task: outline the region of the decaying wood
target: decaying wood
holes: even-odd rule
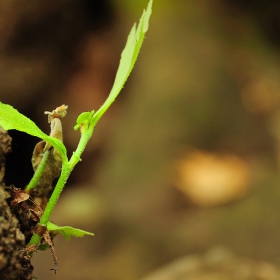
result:
[[[11,198],[11,203],[10,201],[11,207],[15,209],[15,215],[16,213],[21,221],[22,227],[21,231],[23,231],[27,240],[29,240],[34,232],[38,234],[39,236],[43,237],[44,242],[49,245],[51,250],[54,262],[54,266],[53,270],[57,273],[58,262],[54,246],[47,228],[38,224],[43,213],[43,211],[41,207],[37,205],[31,196],[23,190],[17,188],[12,186],[6,188],[7,192],[10,194]],[[26,257],[30,258],[31,253],[32,253],[38,249],[39,245],[31,245],[22,250]]]
[[[1,126],[0,129],[0,183],[2,182],[5,174],[5,162],[6,156],[10,151],[11,153],[11,144],[12,140],[7,131],[5,131]]]
[[[5,186],[3,180],[5,172],[5,160],[6,156],[11,150],[11,139],[7,132],[0,127],[0,168],[1,166],[0,173],[0,280],[28,280],[32,279],[32,275],[33,267],[30,261],[23,253],[21,249],[25,246],[26,242],[24,234],[20,231],[18,219],[13,215],[12,216],[11,210],[6,200],[6,193],[4,189]]]

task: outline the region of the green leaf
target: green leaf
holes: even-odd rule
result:
[[[107,99],[93,117],[91,125],[94,126],[101,117],[113,102],[120,92],[123,87],[133,68],[137,58],[144,39],[145,33],[147,32],[149,25],[149,21],[152,11],[152,6],[153,0],[150,0],[146,10],[144,10],[139,22],[137,28],[135,23],[130,32],[124,49],[121,55],[121,59],[113,86],[109,95]]]
[[[61,155],[62,159],[64,163],[68,161],[66,154],[66,149],[63,143],[57,139],[47,135],[39,129],[35,123],[12,107],[12,106],[0,102],[0,124],[5,130],[9,130],[13,129],[24,132],[31,135],[42,139],[51,144]]]
[[[90,111],[92,112],[84,112],[79,115],[76,121],[77,124],[74,126],[74,130],[76,130],[80,128],[82,134],[88,130],[92,117],[94,114],[94,110]]]
[[[82,237],[85,235],[95,236],[94,235],[93,233],[78,229],[68,226],[58,226],[48,221],[47,226],[48,231],[54,231],[59,233],[64,236],[65,239],[68,240],[72,237],[70,236],[77,237]]]

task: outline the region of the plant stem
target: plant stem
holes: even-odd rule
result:
[[[39,180],[42,175],[45,168],[50,154],[50,150],[45,151],[45,152],[41,161],[33,176],[31,180],[25,189],[27,191],[29,191],[34,188],[37,184]]]
[[[80,157],[92,135],[94,127],[89,128],[86,132],[82,134],[77,148],[75,152],[73,154],[69,162],[63,164],[62,167],[61,174],[45,209],[44,213],[43,213],[39,223],[42,226],[47,226],[47,224],[49,220],[55,206],[64,187],[66,182],[70,175],[70,174],[77,163],[81,160]],[[38,234],[34,233],[29,243],[29,246],[39,244],[41,238]]]
[[[81,137],[77,148],[75,152],[73,152],[73,154],[69,161],[70,165],[74,167],[80,160],[81,162],[81,155],[83,152],[85,148],[93,133],[94,128],[93,126],[88,129],[88,130],[81,134]]]

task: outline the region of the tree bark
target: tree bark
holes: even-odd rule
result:
[[[6,196],[4,179],[5,171],[5,162],[6,156],[11,150],[11,143],[12,139],[5,130],[0,127],[0,280],[27,280],[32,279],[33,266],[32,266],[29,258],[24,255],[22,250],[25,246],[26,242],[24,234],[20,231],[19,226],[19,222],[17,218],[12,214],[9,206],[6,200]]]

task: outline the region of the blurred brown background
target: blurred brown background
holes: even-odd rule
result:
[[[52,217],[53,222],[94,232],[96,236],[66,241],[59,237],[54,240],[60,265],[56,279],[132,280],[137,279],[163,280],[169,279],[279,279],[280,253],[280,178],[279,174],[280,160],[280,5],[278,1],[243,1],[239,0],[193,1],[163,1],[155,1],[149,30],[134,71],[120,96],[98,124],[92,140],[70,178]],[[1,101],[12,105],[37,123],[46,132],[50,131],[43,111],[50,111],[62,104],[69,105],[68,116],[63,120],[65,144],[71,157],[80,135],[72,129],[80,112],[97,109],[107,97],[113,82],[121,51],[133,22],[139,19],[142,9],[146,7],[147,1],[120,1],[58,0],[54,2],[0,0],[0,85]],[[31,154],[37,139],[12,131],[13,153],[8,157],[6,183],[24,187],[32,175]],[[53,279],[51,252],[38,252],[34,257],[35,275],[40,279]]]

